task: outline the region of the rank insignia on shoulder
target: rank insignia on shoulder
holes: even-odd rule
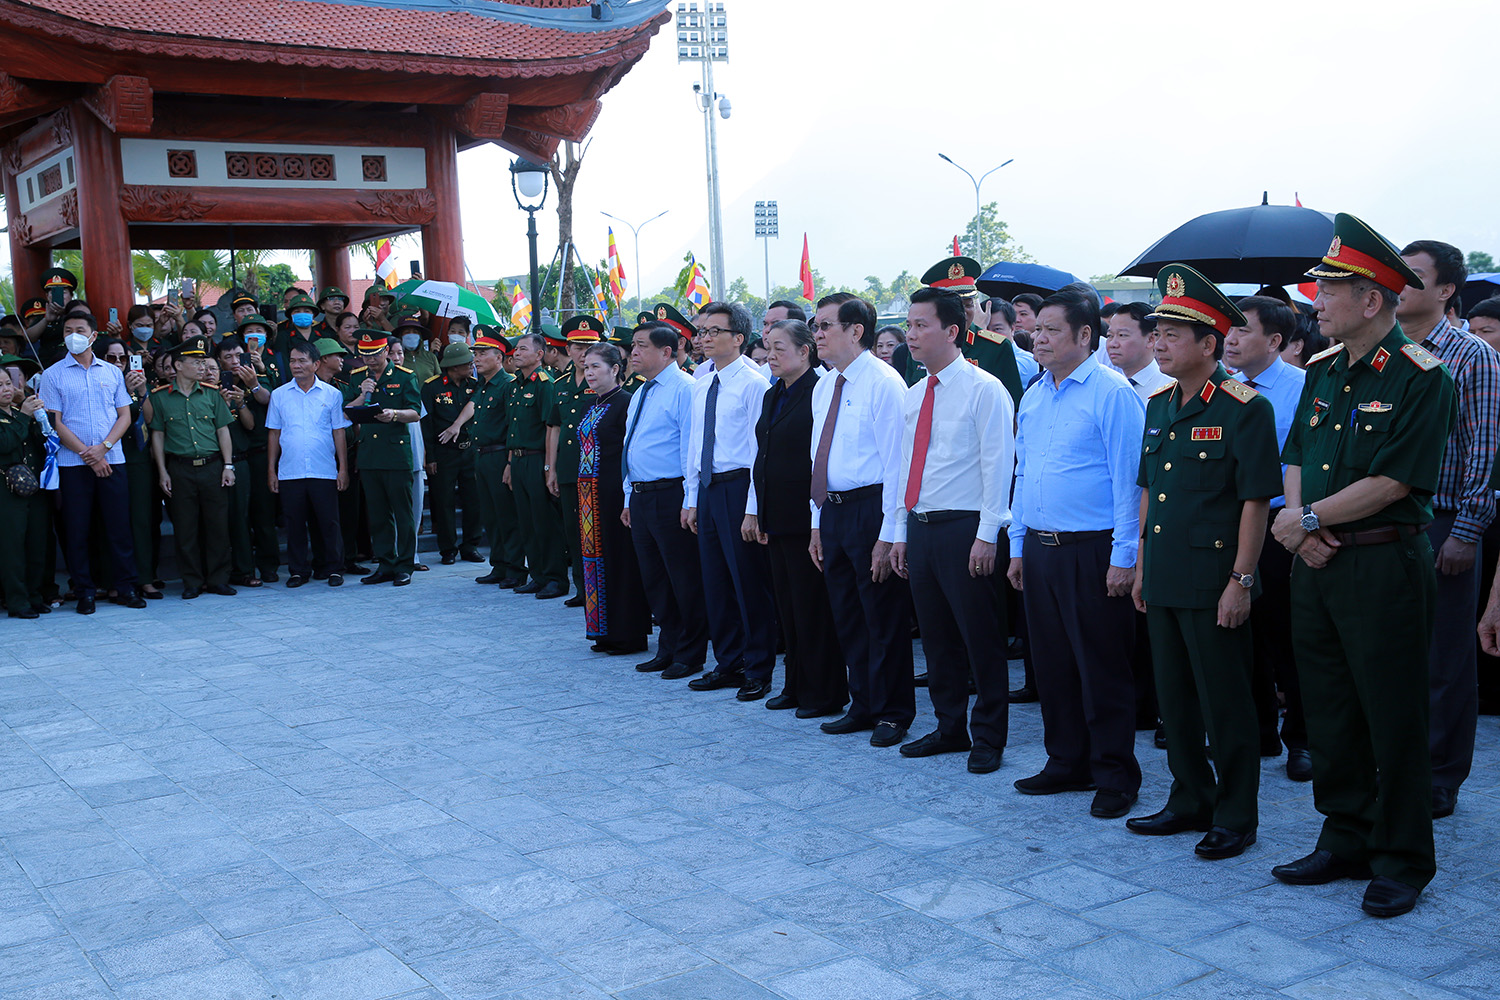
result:
[[[430,383],[442,378],[441,374],[429,377],[425,381],[425,383]]]
[[[1210,427],[1196,427],[1192,429],[1191,439],[1195,441],[1217,441],[1222,439],[1222,426],[1214,426]]]
[[[1314,355],[1307,360],[1309,365],[1327,358],[1332,357],[1344,349],[1344,344],[1337,344]]]
[[[1171,391],[1177,387],[1177,382],[1174,380],[1153,391],[1149,396],[1152,397]]]
[[[1376,401],[1372,401],[1367,403],[1360,403],[1357,408],[1359,412],[1368,413],[1382,413],[1391,411],[1393,408],[1393,404]]]
[[[1233,398],[1242,403],[1247,403],[1258,395],[1258,391],[1236,379],[1227,379],[1220,383],[1220,388]]]
[[[1442,364],[1441,360],[1417,344],[1409,344],[1402,348],[1402,353],[1406,356],[1423,371],[1431,370]]]

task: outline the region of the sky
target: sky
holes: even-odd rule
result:
[[[1082,275],[1114,273],[1166,232],[1200,213],[1269,201],[1358,214],[1396,243],[1431,237],[1500,256],[1500,218],[1494,186],[1500,131],[1482,125],[1494,90],[1500,5],[1488,0],[1419,4],[1377,0],[1358,7],[1266,0],[1254,3],[1071,2],[726,0],[731,58],[715,67],[715,89],[732,100],[732,117],[717,124],[727,275],[764,289],[762,243],[753,236],[753,202],[778,200],[781,236],[769,244],[772,284],[795,282],[805,231],[815,268],[841,285],[925,270],[973,217],[974,186],[940,151],[978,175],[1012,157],[982,188],[1019,244],[1039,261]],[[669,23],[644,57],[603,100],[574,198],[575,235],[591,264],[605,255],[606,211],[636,223],[667,210],[641,232],[639,282],[631,233],[614,225],[631,286],[652,294],[674,279],[686,251],[708,256],[703,117],[692,97],[699,66],[676,61],[675,31]],[[479,280],[526,271],[525,217],[511,195],[505,150],[484,144],[459,157],[462,220],[468,269]],[[554,191],[538,220],[543,263],[557,242]],[[414,238],[398,251],[401,260],[421,254]]]

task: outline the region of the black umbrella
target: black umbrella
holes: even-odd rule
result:
[[[1193,219],[1164,236],[1122,270],[1120,275],[1155,278],[1161,269],[1172,262],[1191,265],[1215,283],[1246,283],[1260,285],[1284,285],[1299,282],[1307,269],[1325,255],[1333,239],[1333,215],[1303,207],[1266,204],[1264,197],[1261,205],[1206,214]]]

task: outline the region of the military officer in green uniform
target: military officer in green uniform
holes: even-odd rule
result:
[[[1173,264],[1160,271],[1156,356],[1163,372],[1177,380],[1154,394],[1148,403],[1139,473],[1141,544],[1133,592],[1134,604],[1147,616],[1155,679],[1173,784],[1164,810],[1127,821],[1128,829],[1143,835],[1169,835],[1189,831],[1206,833],[1194,852],[1209,861],[1237,856],[1255,841],[1258,822],[1259,736],[1251,688],[1252,650],[1248,619],[1252,599],[1258,592],[1254,572],[1265,536],[1270,501],[1282,488],[1273,409],[1268,399],[1228,375],[1220,361],[1227,331],[1246,322],[1239,310],[1207,279],[1187,265]],[[1214,756],[1211,764],[1204,746],[1205,733]]]
[[[274,347],[268,350],[267,345],[270,335],[270,323],[258,314],[251,314],[236,324],[236,332],[243,343],[245,350],[244,363],[254,369],[258,375],[265,376],[267,386],[273,390],[286,382],[284,367],[274,353]]]
[[[184,580],[183,599],[194,599],[204,592],[228,596],[236,592],[229,585],[231,551],[228,531],[229,493],[236,481],[229,425],[233,419],[222,395],[200,383],[209,364],[207,337],[199,335],[186,338],[172,350],[176,373],[173,382],[150,396],[152,450],[162,490],[168,499],[178,564]]]
[[[641,387],[647,380],[634,370],[631,355],[634,327],[614,326],[609,340],[621,349],[626,359],[626,370],[622,383],[627,392],[633,393]],[[646,312],[639,315],[647,317],[647,321],[652,322]]]
[[[286,317],[276,328],[276,339],[271,351],[283,360],[288,356],[294,340],[299,339],[309,343],[323,335],[316,328],[315,323],[318,307],[309,296],[298,292],[290,301],[285,309]]]
[[[491,327],[481,325],[475,329],[476,338],[472,350],[478,377],[471,402],[473,417],[467,425],[473,445],[481,518],[490,546],[490,572],[476,579],[481,584],[497,584],[506,590],[526,583],[527,570],[513,491],[504,480],[508,462],[506,443],[508,420],[506,400],[509,385],[515,378],[503,368],[502,359],[510,350],[510,344]]]
[[[413,455],[410,425],[418,422],[421,394],[412,371],[388,362],[386,331],[364,329],[359,332],[358,351],[366,366],[354,376],[353,390],[358,394],[346,407],[375,407],[361,429],[358,462],[361,483],[369,516],[373,555],[378,564],[375,571],[361,580],[362,584],[392,583],[396,586],[409,585],[415,565],[416,536],[412,498]]]
[[[554,497],[547,491],[546,476],[550,470],[545,455],[546,431],[545,416],[552,390],[552,380],[542,367],[545,338],[534,333],[518,336],[514,353],[518,375],[507,387],[507,443],[509,462],[504,479],[514,493],[531,580],[515,589],[517,593],[535,593],[540,600],[566,596],[568,590],[565,551],[561,513]]]
[[[561,329],[566,340],[569,363],[554,384],[546,419],[548,425],[546,442],[548,491],[561,502],[564,530],[575,593],[564,603],[570,607],[581,607],[585,601],[577,487],[580,451],[576,428],[597,398],[583,377],[583,362],[589,347],[600,342],[603,336],[603,326],[594,316],[578,315],[566,320]]]
[[[668,303],[657,303],[650,312],[643,312],[638,315],[638,325],[664,323],[676,330],[679,336],[679,344],[677,354],[677,363],[682,369],[690,374],[694,373],[696,366],[689,352],[697,334],[696,328],[681,312]]]
[[[1314,853],[1271,871],[1290,884],[1322,884],[1343,878],[1370,879],[1361,906],[1371,915],[1389,918],[1409,911],[1435,872],[1428,737],[1428,656],[1436,588],[1434,558],[1423,527],[1432,520],[1432,500],[1448,435],[1456,416],[1456,391],[1450,374],[1437,358],[1405,337],[1394,313],[1402,289],[1423,286],[1392,245],[1360,219],[1339,213],[1330,250],[1306,276],[1316,280],[1319,330],[1339,345],[1309,358],[1305,388],[1283,451],[1287,507],[1272,524],[1274,538],[1296,554],[1291,578],[1292,626],[1307,722],[1316,808],[1326,818]]]
[[[926,286],[945,289],[960,294],[964,301],[969,328],[960,338],[959,346],[965,358],[1000,380],[1012,397],[1013,403],[1018,405],[1025,388],[1017,361],[1015,344],[1008,338],[988,329],[988,311],[979,308],[979,295],[976,282],[983,269],[977,260],[966,257],[952,257],[939,262],[924,272],[921,281]],[[926,376],[926,371],[902,345],[893,356],[893,362],[905,361],[901,369],[908,386]]]
[[[45,492],[40,490],[29,497],[17,496],[0,483],[0,523],[5,526],[6,538],[0,542],[0,598],[11,618],[36,619],[44,610],[50,611],[41,594],[44,563],[42,549],[32,538],[52,538],[44,518],[31,516],[38,509],[45,512]],[[43,435],[35,415],[43,409],[40,396],[25,397],[25,390],[14,386],[4,369],[17,366],[27,378],[37,373],[39,366],[31,360],[12,355],[0,356],[0,470],[23,464],[38,476],[41,470],[36,458]]]
[[[421,392],[426,413],[422,421],[433,525],[444,566],[454,564],[460,556],[467,562],[482,562],[477,546],[482,529],[473,443],[468,424],[474,413],[471,403],[477,384],[473,374],[474,355],[466,344],[456,341],[443,348],[442,374],[426,379]],[[458,536],[457,511],[462,508],[462,544]]]
[[[328,286],[321,291],[316,304],[322,315],[313,325],[309,338],[313,340],[324,338],[336,338],[335,321],[339,315],[348,310],[349,298],[346,292],[335,286]]]
[[[230,426],[237,485],[230,491],[230,522],[232,583],[253,587],[278,580],[280,553],[276,527],[277,497],[269,490],[266,417],[272,387],[268,377],[260,375],[248,362],[245,350],[237,335],[222,340],[213,350],[221,368],[221,391],[235,418]]]

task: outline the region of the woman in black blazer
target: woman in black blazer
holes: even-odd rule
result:
[[[802,321],[786,320],[774,324],[764,338],[769,350],[768,363],[776,379],[766,392],[757,429],[758,450],[752,473],[760,514],[746,516],[743,531],[745,538],[768,546],[776,605],[786,645],[785,686],[780,694],[766,702],[767,709],[796,708],[799,719],[838,714],[848,700],[846,665],[835,634],[825,583],[809,554],[810,532],[812,396],[818,377],[818,364],[812,330]]]

